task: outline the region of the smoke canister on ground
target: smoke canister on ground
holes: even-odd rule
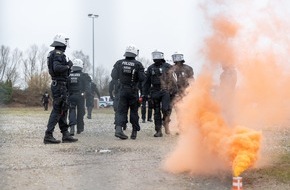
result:
[[[233,177],[232,190],[243,190],[242,177]]]

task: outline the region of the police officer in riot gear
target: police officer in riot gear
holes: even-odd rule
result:
[[[85,94],[90,92],[90,88],[88,79],[88,75],[82,72],[83,66],[83,61],[80,59],[76,59],[74,60],[74,64],[72,67],[72,71],[69,76],[68,79],[68,89],[69,95],[68,99],[69,105],[69,119],[70,135],[73,136],[75,132],[75,124],[77,127],[77,134],[79,134],[84,131],[84,122],[83,118],[85,114]]]
[[[41,100],[44,107],[44,110],[47,111],[48,110],[48,106],[50,98],[50,97],[47,91],[46,91],[44,95],[43,93],[42,99],[43,100]]]
[[[90,92],[86,94],[86,100],[87,114],[87,118],[90,119],[92,118],[92,111],[94,107],[94,98],[96,93],[98,97],[100,100],[100,94],[98,89],[96,85],[92,80],[90,76],[88,74],[88,78],[90,87]]]
[[[173,73],[176,75],[177,84],[178,90],[177,95],[182,96],[184,92],[184,89],[189,85],[189,81],[192,80],[194,80],[194,73],[192,67],[186,64],[183,63],[185,63],[183,54],[178,52],[176,52],[172,55],[172,59],[174,63],[174,64],[172,68]]]
[[[78,139],[71,137],[68,131],[67,116],[68,105],[67,100],[67,81],[71,68],[73,64],[71,61],[67,61],[64,53],[66,49],[68,43],[68,39],[62,34],[57,34],[54,39],[54,42],[50,45],[55,48],[55,49],[49,53],[48,58],[48,65],[49,73],[51,76],[52,81],[51,85],[51,89],[53,100],[53,108],[50,115],[48,122],[47,127],[44,138],[44,144],[53,143],[60,143],[60,141],[55,139],[53,135],[54,130],[57,123],[59,124],[59,127],[62,134],[62,142],[76,142]]]
[[[171,104],[170,110],[170,114],[172,109],[173,104],[180,100],[184,95],[184,91],[187,86],[188,88],[189,82],[190,80],[194,80],[193,74],[194,75],[192,67],[188,65],[184,64],[184,57],[182,53],[176,52],[172,55],[172,59],[174,63],[169,72],[169,75],[173,77],[176,83],[176,89],[171,91],[170,94],[170,102],[171,100],[170,106]],[[165,126],[168,135],[169,134],[170,134],[169,125]]]
[[[163,52],[157,50],[152,52],[152,56],[154,63],[148,67],[147,72],[147,77],[143,87],[144,97],[151,97],[153,102],[154,116],[154,121],[156,133],[155,132],[154,137],[163,137],[162,130],[162,123],[166,126],[168,125],[170,113],[170,89],[176,87],[174,86],[171,87],[171,79],[168,72],[171,67],[171,65],[165,62]]]
[[[124,55],[125,59],[118,60],[115,64],[111,74],[112,79],[118,81],[120,86],[118,94],[119,96],[119,102],[117,106],[117,118],[116,123],[115,136],[121,139],[127,139],[128,137],[123,132],[122,127],[126,125],[127,121],[127,117],[129,108],[130,108],[130,122],[132,125],[132,130],[131,139],[136,139],[137,133],[140,129],[139,123],[138,108],[139,107],[138,102],[139,95],[138,92],[138,83],[143,81],[145,78],[144,68],[141,62],[138,61],[134,58],[138,55],[139,51],[133,44],[127,47]]]

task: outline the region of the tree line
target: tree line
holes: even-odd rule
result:
[[[39,106],[41,103],[41,98],[45,91],[50,92],[50,87],[51,79],[48,72],[47,61],[47,57],[50,49],[45,45],[39,45],[34,44],[24,51],[17,49],[19,48],[12,49],[8,46],[1,45],[0,50],[0,104],[4,104],[17,103],[29,106]],[[111,79],[110,72],[102,66],[97,66],[95,69],[94,80],[100,92],[101,96],[109,95],[109,83]],[[92,65],[89,56],[83,53],[82,50],[77,50],[72,53],[72,59],[78,58],[84,62],[83,72],[91,74],[92,72]],[[151,64],[151,60],[143,57],[137,57],[137,60],[144,64],[145,69]]]
[[[35,106],[40,105],[40,102],[42,95],[45,91],[50,92],[50,87],[51,79],[48,72],[47,61],[47,56],[49,52],[49,48],[44,45],[39,46],[34,44],[25,51],[22,51],[17,48],[13,49],[7,46],[1,45],[0,50],[0,104],[4,104],[17,103],[29,106]],[[110,79],[110,72],[102,66],[95,67],[95,77],[94,81],[99,89],[101,95],[108,95],[108,90]],[[91,64],[89,60],[89,56],[85,54],[80,50],[72,52],[72,59],[77,58],[83,60],[84,64],[83,72],[91,73]]]

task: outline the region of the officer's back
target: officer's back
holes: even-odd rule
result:
[[[78,63],[76,60],[79,60],[77,59],[76,58],[73,68],[72,66],[72,70],[69,76],[68,89],[70,94],[71,93],[82,93],[89,90],[88,87],[88,83],[86,79],[86,74],[82,72],[82,64],[81,62],[79,66]]]
[[[138,82],[142,82],[145,78],[144,68],[142,64],[133,57],[125,57],[125,59],[120,59],[122,60],[117,61],[115,65],[111,75],[114,80],[119,80],[121,86],[129,86],[133,87],[133,86],[137,88],[137,86]]]
[[[89,83],[87,80],[86,74],[82,72],[83,66],[83,61],[79,59],[75,59],[74,64],[72,68],[72,72],[70,73],[68,81],[69,101],[69,117],[70,135],[73,136],[75,131],[75,124],[77,127],[77,133],[79,134],[84,131],[84,124],[83,117],[85,113],[84,100],[85,102],[84,95],[84,94],[89,92],[90,91],[89,87]]]
[[[127,47],[124,55],[125,59],[118,60],[115,64],[111,74],[112,79],[118,81],[120,85],[119,92],[118,97],[119,95],[119,101],[117,107],[117,113],[118,117],[116,123],[116,127],[115,136],[122,139],[127,139],[128,137],[123,133],[122,126],[125,126],[127,122],[127,117],[129,107],[130,109],[130,122],[132,123],[133,131],[132,129],[131,139],[136,139],[137,133],[140,129],[139,123],[138,122],[139,118],[138,113],[138,99],[139,95],[138,88],[138,83],[142,83],[142,82],[146,77],[144,72],[144,68],[141,62],[138,61],[134,58],[138,55],[139,51],[135,46],[131,45]]]

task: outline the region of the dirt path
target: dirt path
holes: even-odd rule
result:
[[[113,119],[112,110],[98,111],[94,110],[93,119],[89,120],[85,118],[85,132],[76,136],[80,142],[70,144],[44,145],[42,141],[46,125],[50,112],[45,112],[39,108],[27,109],[23,108],[19,109],[13,109],[0,109],[0,186],[2,190],[19,189],[63,189],[76,190],[80,189],[117,190],[129,190],[134,189],[147,190],[183,190],[187,189],[202,190],[222,190],[231,189],[231,176],[227,174],[222,174],[219,176],[189,176],[184,174],[178,175],[173,175],[162,170],[161,163],[164,158],[174,146],[178,137],[173,135],[160,138],[153,138],[153,123],[141,123],[142,131],[138,133],[137,140],[127,140],[123,141],[114,137],[114,132],[112,123]],[[289,183],[280,184],[273,181],[260,180],[258,184],[253,183],[244,185],[246,189],[276,189],[283,190],[290,189]],[[55,137],[59,139],[61,138],[58,127],[55,132]],[[131,126],[125,133],[129,135],[131,131]],[[101,153],[100,150],[110,150],[110,152]]]

